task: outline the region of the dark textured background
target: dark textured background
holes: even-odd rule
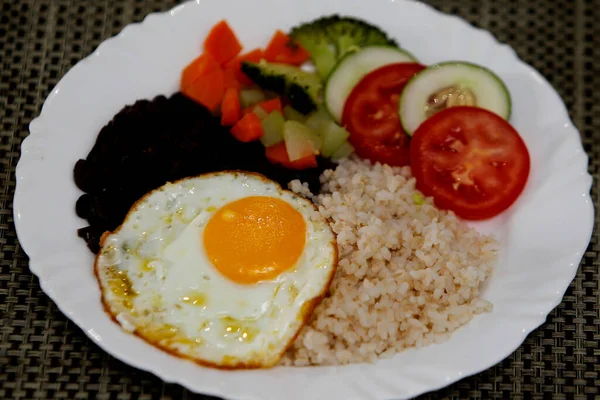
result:
[[[164,384],[152,375],[131,368],[101,351],[74,326],[40,290],[37,279],[29,272],[26,258],[17,241],[12,218],[12,200],[15,183],[14,172],[22,139],[28,135],[28,124],[38,113],[45,98],[61,76],[73,65],[94,50],[101,41],[117,33],[128,23],[141,20],[149,12],[166,10],[178,2],[157,0],[87,1],[46,0],[34,1],[2,0],[0,16],[0,399],[204,399],[175,385]],[[522,58],[546,76],[563,98],[575,123],[581,131],[584,146],[590,157],[590,171],[595,179],[593,196],[597,211],[600,147],[600,0],[568,0],[506,1],[480,0],[430,0],[426,1],[446,12],[459,15],[474,24],[489,30],[500,40],[513,46]],[[549,316],[543,326],[531,334],[522,346],[503,362],[476,376],[468,378],[441,391],[427,395],[421,399],[600,399],[600,300],[598,231],[596,230],[577,274],[562,302]]]

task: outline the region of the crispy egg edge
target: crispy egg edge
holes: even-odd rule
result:
[[[104,246],[105,241],[108,236],[119,232],[128,219],[130,215],[146,198],[166,185],[173,184],[195,178],[232,174],[237,175],[252,176],[267,183],[276,185],[281,191],[289,192],[310,204],[326,223],[332,235],[332,239],[329,243],[333,249],[333,260],[328,279],[321,293],[304,303],[301,308],[299,315],[301,320],[294,334],[279,353],[262,362],[230,362],[224,361],[220,364],[184,354],[175,349],[166,346],[148,337],[136,327],[132,332],[125,330],[118,321],[117,315],[113,314],[109,303],[105,297],[105,291],[101,281],[98,263],[101,252],[96,255],[93,268],[95,277],[101,292],[101,302],[105,313],[109,316],[111,320],[119,326],[123,332],[134,335],[160,350],[178,358],[191,361],[199,366],[223,370],[258,369],[265,369],[275,367],[279,362],[285,353],[292,345],[308,322],[314,310],[326,296],[333,281],[338,264],[338,258],[337,236],[330,226],[330,219],[321,215],[316,205],[305,197],[281,186],[278,182],[271,180],[262,174],[254,172],[239,170],[226,170],[196,175],[165,183],[159,187],[148,192],[134,203],[129,209],[123,222],[112,232],[108,231],[104,232],[100,240],[100,249]]]

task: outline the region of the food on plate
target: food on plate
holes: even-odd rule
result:
[[[292,108],[302,113],[306,114],[316,109],[319,102],[319,98],[322,88],[322,83],[316,74],[305,71],[296,66],[276,63],[271,63],[263,60],[257,63],[247,62],[242,62],[241,67],[242,72],[247,76],[262,89],[272,91],[288,98]]]
[[[183,89],[191,87],[197,80],[210,73],[220,69],[218,63],[210,53],[203,53],[186,66],[182,72],[180,86]]]
[[[412,139],[410,151],[412,171],[416,179],[418,189],[426,195],[434,197],[437,206],[454,211],[458,216],[472,220],[489,218],[500,213],[511,206],[524,189],[530,170],[530,160],[527,148],[520,136],[512,126],[496,114],[481,108],[463,106],[450,108],[438,113],[426,121],[416,130]]]
[[[141,100],[124,108],[100,131],[94,145],[85,159],[78,160],[74,168],[75,184],[83,191],[76,204],[77,215],[86,220],[90,225],[80,229],[79,234],[95,254],[98,250],[100,237],[104,231],[112,231],[120,225],[131,206],[148,192],[168,182],[208,172],[236,169],[258,172],[283,185],[294,179],[299,179],[308,183],[316,193],[320,189],[319,175],[334,164],[327,159],[316,155],[315,163],[301,170],[288,168],[272,163],[267,159],[264,146],[259,142],[242,143],[234,138],[226,128],[220,125],[220,118],[214,116],[204,107],[180,94],[169,97],[159,96],[152,100]]]
[[[460,221],[453,214],[437,209],[430,198],[413,200],[421,194],[415,188],[415,178],[411,176],[409,167],[391,167],[359,160],[355,156],[340,162],[336,169],[323,172],[323,191],[313,199],[322,214],[331,221],[331,227],[337,236],[339,263],[329,293],[315,310],[309,322],[283,360],[285,365],[327,365],[374,361],[379,357],[388,357],[401,350],[446,340],[450,333],[466,323],[475,315],[492,310],[492,305],[480,297],[481,285],[490,274],[497,259],[498,244],[494,238],[480,234]],[[291,188],[308,196],[307,188],[296,181]]]
[[[260,138],[261,143],[267,148],[273,145],[283,141],[283,129],[285,122],[285,118],[283,114],[279,110],[275,110],[267,115],[261,122],[261,127],[263,131],[263,134]]]
[[[234,125],[241,119],[241,115],[242,111],[241,107],[239,90],[235,88],[230,88],[225,92],[221,106],[221,125],[226,126],[230,126]]]
[[[286,121],[287,120],[291,120],[301,122],[305,122],[307,118],[305,115],[297,111],[287,104],[283,109],[283,115]]]
[[[204,49],[181,70],[179,93],[139,101],[123,109],[101,131],[89,155],[75,165],[75,182],[85,192],[76,203],[76,213],[91,224],[78,232],[97,256],[96,267],[106,309],[123,328],[172,353],[211,366],[230,368],[347,364],[375,360],[405,349],[441,341],[477,314],[491,310],[492,305],[481,298],[481,286],[490,274],[498,256],[498,241],[471,228],[463,220],[489,219],[507,210],[524,190],[531,165],[525,142],[510,124],[511,96],[501,79],[485,67],[459,61],[424,66],[377,27],[358,19],[334,15],[304,23],[286,32],[277,29],[263,47],[246,50],[228,22],[219,21],[204,40]]]
[[[341,59],[337,63],[328,76],[324,89],[324,102],[329,112],[338,123],[342,122],[342,116],[347,99],[353,89],[361,80],[364,76],[377,69],[391,64],[400,63],[415,63],[416,59],[406,51],[394,46],[372,45],[347,54]]]
[[[249,112],[242,117],[231,129],[231,133],[233,137],[242,142],[250,142],[259,139],[263,134],[263,129],[261,124],[261,120],[258,115],[254,112]]]
[[[266,100],[266,93],[259,89],[248,88],[246,89],[241,89],[239,95],[242,108],[247,109],[258,104],[258,103],[262,102]]]
[[[350,17],[334,15],[320,18],[300,25],[291,29],[289,36],[306,49],[309,53],[319,75],[325,80],[339,59],[348,53],[369,45],[381,45],[396,46],[396,42],[379,28],[364,21]]]
[[[268,62],[281,63],[292,65],[301,65],[307,61],[310,57],[310,54],[300,45],[286,34],[280,30],[277,30],[264,51],[264,57]]]
[[[314,131],[302,124],[296,121],[285,121],[283,128],[283,135],[286,151],[291,162],[305,157],[314,155],[320,146],[320,140]]]
[[[252,62],[257,62],[264,58],[264,51],[261,49],[255,49],[236,57],[226,62],[224,65],[225,70],[231,71],[233,75],[238,81],[242,85],[251,85],[252,81],[241,71],[241,63],[245,61]]]
[[[369,160],[395,166],[409,165],[409,151],[410,139],[403,130],[397,113],[399,93],[401,93],[407,81],[425,67],[417,63],[394,63],[376,69],[365,76],[352,90],[345,102],[342,123],[351,133],[349,141],[353,144],[358,155]]]
[[[300,170],[304,169],[308,167],[312,167],[316,166],[317,162],[315,156],[311,154],[298,159],[292,161],[289,157],[285,141],[277,144],[270,146],[266,149],[266,156],[269,161],[275,164],[279,164],[287,168],[295,170]]]
[[[207,54],[209,54],[214,58],[217,63],[221,64],[237,56],[242,51],[242,46],[227,21],[221,20],[212,27],[204,42],[204,48]]]
[[[260,175],[240,172],[217,172],[184,179],[164,185],[146,195],[133,206],[122,225],[113,232],[104,235],[95,266],[106,310],[126,331],[133,332],[148,342],[173,354],[205,364],[225,368],[269,367],[277,363],[308,317],[322,295],[327,291],[336,266],[337,252],[335,238],[327,222],[310,201],[289,191]]]
[[[399,111],[405,131],[410,135],[428,118],[440,111],[453,106],[476,106],[494,112],[506,120],[510,119],[511,109],[511,101],[508,89],[499,77],[492,71],[482,66],[466,62],[451,61],[432,65],[415,76],[406,86],[402,93],[399,106]]]

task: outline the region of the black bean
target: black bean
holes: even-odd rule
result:
[[[87,219],[90,214],[91,209],[93,200],[90,194],[85,193],[79,197],[76,203],[76,213],[80,218]]]
[[[77,186],[83,191],[88,191],[93,184],[93,182],[90,178],[90,172],[87,166],[87,160],[79,159],[76,163],[74,169],[74,179]]]
[[[90,226],[79,230],[77,234],[84,239],[93,253],[98,251],[100,238],[103,232],[115,230],[123,221],[131,206],[146,193],[161,186],[167,182],[204,173],[222,170],[243,170],[261,173],[286,187],[288,182],[296,178],[308,183],[313,192],[318,192],[320,188],[319,175],[334,164],[319,157],[317,168],[301,171],[293,171],[271,163],[266,159],[264,148],[260,142],[244,143],[237,141],[206,108],[188,99],[179,92],[170,97],[158,96],[151,100],[140,100],[123,108],[99,133],[95,144],[85,160],[79,160],[74,167],[74,175],[77,186],[86,193],[78,199],[75,210],[79,216],[88,220]]]
[[[96,227],[88,226],[89,227],[80,228],[77,232],[78,236],[82,238],[86,243],[89,249],[95,254],[99,252],[100,246],[100,240],[103,233],[101,230]]]

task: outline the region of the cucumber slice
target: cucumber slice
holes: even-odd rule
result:
[[[408,82],[403,91],[399,103],[399,114],[404,130],[411,136],[421,123],[437,112],[449,107],[460,105],[467,105],[480,107],[495,113],[507,120],[511,117],[511,100],[509,91],[500,78],[493,72],[482,66],[466,62],[456,62],[452,61],[432,65],[418,73]]]
[[[285,121],[283,129],[283,135],[287,152],[291,162],[313,154],[317,154],[320,147],[320,141],[315,132],[303,124],[296,121]]]
[[[265,148],[283,141],[283,137],[284,117],[279,111],[276,110],[272,112],[260,122],[263,130],[263,134],[260,139]]]
[[[246,108],[252,106],[261,102],[266,99],[265,93],[263,91],[256,89],[249,89],[245,90],[240,90],[240,100],[242,108]]]
[[[404,50],[394,47],[382,45],[374,45],[365,47],[357,51],[348,54],[338,61],[336,65],[329,75],[326,82],[324,90],[324,102],[328,111],[336,122],[340,123],[345,103],[352,90],[364,76],[376,69],[390,64],[406,62],[416,62],[416,58]]]

